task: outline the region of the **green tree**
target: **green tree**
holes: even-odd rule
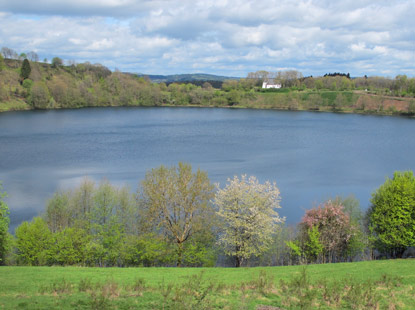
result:
[[[69,193],[61,192],[56,192],[52,198],[48,200],[45,215],[45,219],[47,223],[50,230],[54,233],[60,231],[69,226],[69,224],[72,218],[69,207]]]
[[[52,63],[52,67],[56,68],[63,65],[63,61],[62,59],[58,57],[54,57],[52,60],[51,65]]]
[[[222,90],[228,92],[232,90],[236,90],[238,87],[238,81],[236,80],[225,80],[222,85]]]
[[[127,187],[118,188],[110,184],[107,180],[103,180],[97,188],[91,180],[85,179],[78,188],[72,191],[58,192],[48,201],[44,219],[54,236],[56,252],[53,256],[53,263],[64,264],[75,264],[83,262],[89,265],[109,266],[124,265],[119,255],[120,249],[127,233],[137,235],[139,231],[138,226],[138,210],[135,197]]]
[[[207,232],[203,232],[198,234],[193,237],[191,241],[186,243],[183,257],[183,261],[186,266],[197,267],[212,267],[216,264],[217,256],[216,249],[214,248],[215,242],[215,236],[211,233]]]
[[[16,230],[16,245],[18,253],[18,262],[25,265],[29,265],[33,266],[50,264],[52,260],[54,251],[53,249],[54,243],[52,232],[49,229],[46,222],[41,217],[35,217],[32,222],[23,222]]]
[[[94,192],[94,205],[91,211],[92,220],[96,224],[100,226],[104,226],[109,223],[115,212],[117,208],[118,201],[117,200],[117,189],[110,184],[108,180],[103,180],[99,185],[99,186]]]
[[[317,261],[320,256],[323,252],[324,248],[320,241],[320,233],[317,226],[313,226],[313,227],[308,229],[307,233],[308,239],[305,245],[305,254],[307,258],[308,261],[313,261],[313,262]]]
[[[96,266],[103,267],[104,265],[105,253],[105,249],[103,245],[98,241],[91,239],[85,248],[85,264],[88,266]]]
[[[211,183],[206,173],[198,170],[193,174],[191,164],[179,163],[177,167],[168,168],[164,166],[154,169],[147,173],[141,184],[141,188],[139,193],[140,205],[142,212],[143,225],[147,224],[150,231],[155,227],[161,232],[167,235],[175,243],[177,252],[177,266],[181,266],[183,254],[185,248],[183,244],[192,239],[193,235],[203,231],[210,229],[214,215],[210,202],[214,195],[213,191],[214,187]]]
[[[9,210],[7,205],[4,201],[5,196],[6,198],[6,193],[2,191],[3,189],[1,182],[0,185],[0,265],[4,265],[5,259],[7,253],[9,236],[8,235],[9,221],[10,223],[9,216]]]
[[[48,108],[51,100],[51,95],[50,97],[49,91],[45,83],[41,81],[36,81],[33,85],[31,89],[31,101],[34,107],[38,109],[44,109]]]
[[[139,223],[139,217],[138,208],[135,195],[133,195],[128,187],[123,187],[118,190],[117,197],[118,204],[115,212],[116,218],[118,222],[123,228],[125,233],[137,235],[139,232],[138,221]]]
[[[175,262],[175,252],[171,245],[168,244],[163,236],[157,235],[153,233],[147,233],[139,236],[133,235],[129,235],[125,236],[120,252],[121,258],[122,256],[123,266],[142,266],[147,267],[164,265],[168,265]]]
[[[91,231],[93,235],[93,240],[103,248],[103,255],[100,261],[100,266],[115,266],[118,262],[118,255],[123,237],[125,228],[121,224],[117,215],[120,201],[117,188],[111,185],[107,180],[103,180],[94,192],[93,201],[94,203],[90,213],[91,223]]]
[[[238,90],[232,89],[232,91],[231,89],[227,95],[228,105],[231,106],[236,105],[240,103],[241,97],[240,92]]]
[[[372,205],[368,210],[369,230],[375,245],[380,251],[388,252],[393,257],[401,257],[406,247],[415,246],[415,178],[412,171],[395,172],[392,179],[387,178],[384,184],[379,187],[372,195],[371,201]]]
[[[399,95],[402,95],[403,92],[406,92],[407,88],[408,77],[405,75],[397,75],[395,78],[395,88],[398,92]]]
[[[23,61],[21,68],[20,76],[22,81],[28,78],[29,78],[31,71],[31,67],[29,61],[25,58]]]
[[[94,206],[94,201],[95,183],[91,180],[85,177],[80,186],[71,193],[70,200],[71,201],[70,205],[72,209],[72,213],[75,220],[76,218],[76,225],[80,225],[82,227],[89,227],[91,223],[91,211]]]
[[[345,77],[342,77],[341,82],[341,90],[347,90],[352,89],[352,85],[353,87],[351,80]]]
[[[223,189],[218,188],[215,199],[215,203],[218,209],[217,214],[222,221],[222,233],[220,237],[219,242],[223,247],[226,254],[235,258],[235,263],[236,267],[240,267],[244,262],[252,256],[258,256],[267,250],[272,241],[272,237],[277,228],[276,224],[284,221],[274,209],[280,208],[280,193],[276,185],[267,181],[263,184],[259,184],[258,180],[253,176],[247,178],[244,174],[240,180],[236,175],[233,180],[228,180],[229,184]]]
[[[27,90],[27,91],[29,94],[33,85],[33,81],[30,79],[25,79],[22,84],[23,88]]]
[[[84,229],[80,228],[66,227],[66,228],[54,234],[54,239],[55,245],[53,248],[54,252],[50,254],[52,254],[53,263],[63,265],[70,265],[79,264],[85,261],[86,246],[91,238]]]
[[[319,79],[315,81],[315,86],[317,90],[319,90],[323,89],[324,85],[322,80],[320,79]]]
[[[320,233],[317,225],[313,226],[313,227],[304,229],[305,227],[301,227],[300,235],[301,237],[293,241],[287,241],[286,244],[290,250],[291,257],[297,257],[300,264],[314,262],[318,262],[324,252],[324,247],[320,240]]]

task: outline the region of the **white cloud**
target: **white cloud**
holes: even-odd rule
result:
[[[20,52],[34,50],[43,58],[56,56],[77,61],[99,62],[112,68],[128,71],[151,73],[176,73],[202,71],[209,73],[228,74],[244,76],[250,71],[274,68],[295,68],[303,73],[317,75],[332,71],[349,72],[353,75],[365,75],[367,69],[376,74],[398,74],[402,72],[415,72],[415,22],[412,16],[415,6],[413,0],[369,1],[290,0],[249,1],[245,0],[208,1],[172,0],[142,1],[124,0],[63,1],[43,0],[33,2],[22,0],[0,0],[0,40],[2,44]]]

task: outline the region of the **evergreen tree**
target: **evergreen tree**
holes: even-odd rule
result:
[[[22,64],[20,76],[22,81],[28,78],[29,78],[31,71],[31,67],[29,61],[26,59],[25,58]]]

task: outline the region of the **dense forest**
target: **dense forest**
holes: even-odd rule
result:
[[[4,47],[0,56],[0,111],[34,109],[74,108],[104,106],[195,106],[257,108],[366,113],[415,115],[415,79],[401,74],[393,79],[382,77],[363,77],[351,78],[350,74],[338,73],[328,73],[321,77],[304,77],[299,71],[290,71],[274,72],[260,71],[249,73],[246,78],[230,80],[212,81],[187,81],[154,83],[147,77],[117,71],[113,72],[101,64],[82,63],[78,64],[71,62],[66,63],[57,56],[49,62],[45,59],[42,63],[34,52],[18,54]],[[262,81],[282,84],[282,89],[262,89]]]
[[[323,202],[318,206],[306,210],[301,222],[296,226],[285,226],[286,219],[279,216],[281,195],[275,184],[268,181],[262,184],[254,177],[241,176],[230,179],[224,188],[215,188],[203,170],[192,171],[190,164],[180,163],[175,167],[161,166],[148,171],[135,193],[126,187],[117,187],[104,180],[97,184],[86,178],[76,189],[56,192],[49,200],[43,215],[17,227],[13,236],[8,231],[8,208],[4,201],[5,193],[0,190],[0,264],[15,265],[48,265],[119,266],[265,266],[360,261],[378,258],[414,257],[415,237],[413,233],[415,214],[415,178],[412,172],[397,172],[373,193],[370,207],[365,213],[361,210],[358,201],[352,197],[336,197]]]

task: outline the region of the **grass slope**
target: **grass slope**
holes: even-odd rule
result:
[[[261,305],[268,305],[269,309],[412,309],[415,304],[415,260],[391,260],[351,263],[301,266],[250,268],[94,268],[72,267],[0,267],[0,309],[186,309],[261,309]]]

